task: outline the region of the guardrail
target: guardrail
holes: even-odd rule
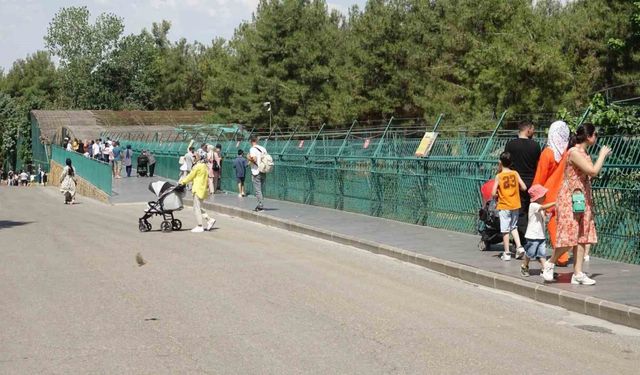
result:
[[[266,197],[338,209],[440,228],[475,234],[478,222],[477,213],[481,203],[479,187],[495,175],[498,157],[507,141],[515,136],[491,135],[461,137],[437,137],[429,157],[421,158],[412,155],[421,138],[406,135],[408,130],[395,131],[391,126],[378,132],[351,129],[338,135],[335,131],[275,137],[262,141],[275,160],[275,169],[267,178]],[[613,153],[600,176],[593,181],[596,208],[596,222],[600,243],[592,249],[594,256],[640,265],[640,137],[611,136],[599,138],[598,143],[612,145]],[[156,155],[156,174],[175,180],[179,174],[178,158],[186,152],[186,142],[168,145],[150,142],[137,142],[120,139],[122,144],[132,143],[134,150],[149,149]],[[250,146],[245,138],[233,141],[207,142],[221,143],[224,157],[222,168],[222,188],[228,191],[236,191],[237,187],[232,163],[238,148],[247,152]],[[251,193],[252,188],[249,177],[246,181],[247,192]],[[542,146],[547,141],[543,138],[536,138]],[[599,150],[596,145],[590,151],[595,154]],[[200,146],[197,139],[193,145]]]
[[[73,167],[78,175],[110,196],[112,193],[112,170],[110,165],[106,163],[86,157],[76,152],[70,152],[58,146],[53,145],[51,150],[52,154],[51,159],[64,167],[67,158],[71,159]]]

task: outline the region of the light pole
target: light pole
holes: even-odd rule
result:
[[[263,103],[263,107],[266,107],[267,112],[269,112],[269,123],[270,135],[272,131],[271,125],[272,127],[272,118],[271,107],[271,103],[268,101]]]

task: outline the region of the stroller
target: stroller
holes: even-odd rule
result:
[[[137,175],[139,176],[146,177],[148,172],[147,173],[149,160],[145,153],[142,153],[137,159]]]
[[[480,242],[478,244],[478,249],[481,251],[489,250],[492,244],[497,244],[503,241],[502,233],[500,231],[500,222],[497,209],[496,210],[497,202],[491,195],[491,191],[493,187],[494,181],[493,179],[484,183],[481,188],[482,203],[482,207],[479,211],[478,215],[479,219],[478,228],[478,232],[481,236]]]
[[[168,182],[164,181],[157,181],[149,184],[149,190],[158,197],[157,201],[150,201],[144,215],[139,218],[139,230],[146,233],[152,229],[151,223],[148,220],[151,216],[158,215],[164,217],[160,227],[163,232],[170,232],[173,230],[180,230],[182,226],[181,221],[173,216],[173,211],[178,211],[183,209],[183,204],[182,199],[184,195],[184,185],[179,185],[175,186]]]

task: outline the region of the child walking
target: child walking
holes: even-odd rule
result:
[[[240,149],[237,153],[237,157],[233,163],[233,167],[235,170],[236,177],[238,185],[239,197],[246,197],[244,181],[245,183],[245,175],[246,169],[248,165],[247,159],[244,158],[244,152]]]
[[[526,242],[525,249],[526,253],[521,268],[521,275],[526,277],[530,276],[529,269],[529,263],[531,259],[538,260],[543,271],[546,266],[546,241],[544,229],[545,217],[545,210],[555,206],[555,202],[544,204],[544,199],[548,189],[541,185],[537,184],[528,189],[531,199],[528,214],[528,224],[525,235]],[[541,276],[547,281],[553,281],[552,275],[545,274],[541,271]],[[551,276],[551,279],[546,279]]]
[[[500,156],[499,172],[496,176],[494,185],[492,191],[492,196],[498,196],[497,208],[499,215],[501,233],[503,234],[503,239],[504,253],[500,256],[503,261],[511,261],[511,254],[509,250],[509,235],[512,234],[516,247],[516,258],[519,259],[524,255],[525,251],[521,244],[517,228],[518,217],[521,206],[520,199],[520,190],[526,190],[526,186],[517,171],[509,169],[512,164],[510,152],[503,152]]]

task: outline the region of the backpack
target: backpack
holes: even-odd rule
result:
[[[256,147],[256,148],[260,153],[261,154],[257,161],[258,171],[261,173],[268,173],[273,169],[274,163],[272,157],[267,153],[266,149],[262,149],[265,151],[260,150],[260,148]]]

